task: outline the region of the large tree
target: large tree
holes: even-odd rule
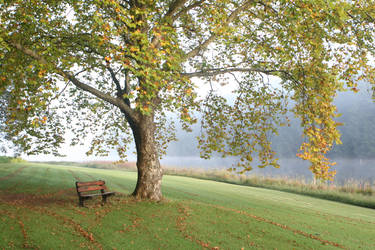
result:
[[[283,117],[289,106],[285,103],[290,97],[295,105],[292,110],[301,120],[305,141],[301,146],[299,156],[311,162],[311,170],[317,178],[330,179],[335,174],[329,170],[332,163],[324,156],[334,144],[340,142],[334,119],[337,115],[332,101],[337,91],[348,89],[356,90],[356,80],[365,78],[374,83],[374,71],[370,64],[374,54],[374,19],[375,13],[373,1],[321,0],[99,0],[0,0],[0,91],[7,94],[5,124],[2,128],[25,153],[58,153],[58,148],[64,141],[64,132],[67,128],[75,134],[72,145],[92,138],[91,148],[88,153],[105,154],[108,149],[115,148],[123,158],[131,139],[135,141],[137,156],[138,179],[134,194],[137,198],[162,199],[161,187],[162,171],[159,161],[169,141],[174,139],[173,123],[169,121],[170,114],[177,114],[185,129],[195,122],[194,114],[202,112],[202,135],[198,138],[202,157],[208,158],[214,151],[223,156],[237,156],[238,162],[233,167],[240,171],[250,170],[254,155],[259,159],[260,167],[271,165],[278,167],[269,139],[287,119]],[[225,98],[222,90],[229,82],[233,88],[230,99]],[[270,83],[270,76],[280,80],[278,84]],[[208,91],[200,93],[204,86],[209,86]]]

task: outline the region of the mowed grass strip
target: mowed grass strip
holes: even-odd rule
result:
[[[375,210],[358,207],[304,196],[271,190],[222,183],[177,176],[165,176],[163,180],[163,190],[166,200],[160,203],[146,202],[138,202],[128,196],[136,184],[136,173],[114,170],[91,169],[78,167],[23,163],[18,164],[0,164],[0,248],[81,249],[245,249],[318,249],[322,248],[375,249]],[[109,189],[118,193],[106,206],[100,206],[100,198],[88,201],[86,208],[79,208],[74,185],[76,180],[86,181],[100,178],[106,181]]]

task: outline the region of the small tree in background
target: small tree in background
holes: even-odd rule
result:
[[[371,1],[267,0],[252,1],[242,0],[86,0],[26,1],[0,1],[0,91],[10,93],[6,101],[3,131],[27,154],[48,153],[58,154],[58,148],[64,141],[64,132],[67,128],[75,134],[71,144],[75,145],[93,135],[89,152],[102,155],[114,147],[123,159],[131,139],[136,142],[138,179],[134,194],[137,198],[157,200],[162,198],[161,188],[162,172],[159,159],[165,151],[167,143],[174,139],[173,123],[168,120],[167,112],[177,114],[185,130],[197,120],[191,114],[202,112],[202,135],[198,138],[202,157],[207,158],[215,151],[224,156],[236,156],[240,160],[232,167],[240,171],[250,170],[254,155],[259,158],[261,168],[269,165],[278,166],[268,139],[283,122],[287,107],[285,102],[289,97],[296,103],[292,110],[301,120],[305,141],[301,146],[299,156],[311,162],[311,170],[317,178],[330,179],[335,174],[329,170],[332,163],[324,156],[335,143],[341,143],[334,118],[338,115],[332,101],[338,91],[349,89],[356,91],[356,81],[365,78],[374,83],[374,71],[369,62],[374,53],[374,7]],[[220,89],[229,82],[235,83],[233,103],[226,100]],[[199,98],[200,84],[211,86],[206,96]],[[269,76],[274,76],[282,81],[277,86],[270,84]]]

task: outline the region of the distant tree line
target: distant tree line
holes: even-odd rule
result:
[[[16,157],[0,156],[0,163],[18,163],[27,162],[21,158],[17,157]]]

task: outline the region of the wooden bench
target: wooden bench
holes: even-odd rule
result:
[[[80,182],[76,181],[76,188],[79,199],[79,206],[83,207],[84,205],[84,200],[90,199],[96,196],[102,196],[102,202],[106,204],[106,201],[107,197],[115,194],[115,192],[108,192],[107,188],[105,185],[105,181],[101,180],[97,180],[99,181]]]

